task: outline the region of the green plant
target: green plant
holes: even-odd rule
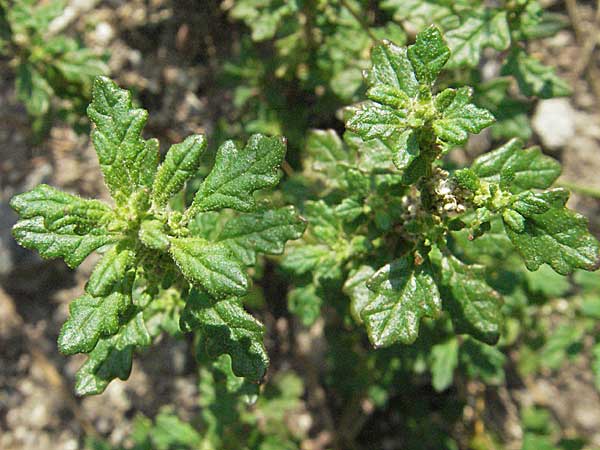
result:
[[[302,381],[294,372],[280,372],[260,396],[250,412],[245,403],[232,387],[235,383],[227,366],[227,362],[221,357],[211,366],[210,364],[200,370],[199,389],[201,393],[200,403],[204,407],[201,416],[197,418],[197,428],[181,420],[171,408],[163,408],[153,421],[141,415],[137,416],[134,421],[132,436],[135,450],[167,450],[237,448],[251,448],[259,450],[290,450],[298,448],[298,441],[306,436],[300,426],[294,431],[290,431],[286,423],[287,417],[302,414],[301,397],[305,390]],[[87,446],[92,450],[118,450],[98,439],[90,439]]]
[[[242,150],[229,140],[219,148],[213,169],[203,181],[190,206],[184,211],[172,210],[167,203],[197,171],[206,143],[204,136],[196,135],[172,146],[159,166],[158,140],[144,140],[141,135],[148,113],[132,107],[130,95],[105,77],[96,79],[88,115],[95,126],[92,137],[106,184],[115,202],[114,208],[97,200],[83,199],[43,184],[13,198],[10,204],[21,218],[12,231],[20,245],[37,250],[46,258],[62,257],[70,267],[76,267],[95,249],[104,254],[87,282],[84,294],[70,304],[70,316],[59,335],[59,349],[63,354],[87,353],[88,359],[78,372],[76,389],[79,394],[101,393],[115,377],[126,379],[131,369],[133,350],[147,345],[162,331],[179,332],[179,315],[182,331],[195,331],[200,337],[200,345],[211,355],[232,354],[232,372],[257,384],[262,378],[269,362],[262,343],[263,325],[244,310],[240,297],[247,293],[250,284],[245,267],[255,263],[257,253],[281,253],[286,240],[299,238],[306,225],[292,207],[271,208],[268,203],[254,199],[255,191],[275,186],[280,178],[279,166],[285,155],[285,141],[279,137],[252,136]]]
[[[494,223],[493,245],[512,244],[522,257],[529,270],[536,270],[545,263],[564,276],[578,268],[594,271],[599,265],[598,242],[586,229],[586,219],[564,207],[569,193],[562,188],[550,188],[560,172],[560,165],[536,148],[524,149],[518,140],[513,140],[496,150],[477,158],[470,167],[449,173],[440,167],[441,158],[454,147],[465,143],[470,133],[477,133],[493,123],[493,115],[471,103],[472,90],[467,87],[434,91],[434,82],[452,55],[437,28],[430,28],[417,36],[416,44],[404,49],[387,42],[374,48],[372,55],[373,66],[366,75],[368,101],[347,109],[345,146],[333,131],[315,131],[309,141],[308,150],[314,158],[313,170],[324,173],[324,183],[331,193],[322,200],[307,203],[305,213],[311,225],[303,243],[293,246],[283,265],[298,274],[312,273],[313,289],[319,289],[326,278],[345,283],[345,291],[352,299],[351,309],[356,321],[365,325],[371,342],[377,347],[388,346],[397,342],[410,343],[417,338],[420,318],[437,317],[444,311],[449,314],[456,332],[469,334],[489,344],[497,343],[502,330],[501,296],[487,282],[485,268],[462,256],[472,240],[487,243]],[[469,234],[466,242],[459,242],[453,236],[463,230]]]
[[[361,429],[377,434],[369,448],[381,448],[389,435],[404,449],[496,448],[496,436],[480,427],[484,414],[478,407],[467,419],[466,406],[486,401],[473,387],[503,385],[507,366],[524,378],[542,369],[558,370],[566,359],[591,354],[596,378],[598,370],[596,275],[600,250],[583,217],[565,207],[568,191],[554,187],[561,165],[536,147],[527,148],[529,99],[568,94],[567,85],[525,52],[526,42],[560,28],[564,22],[533,1],[477,2],[434,0],[363,2],[351,0],[330,1],[242,0],[224,3],[231,16],[252,27],[252,36],[241,36],[239,58],[225,63],[222,71],[235,86],[234,125],[219,129],[231,135],[252,135],[242,151],[230,140],[219,148],[213,169],[202,181],[197,174],[206,143],[201,135],[172,146],[159,167],[157,141],[141,139],[146,112],[132,108],[128,95],[105,78],[97,79],[89,115],[96,126],[92,136],[115,207],[69,195],[43,185],[11,201],[21,218],[13,230],[18,241],[48,257],[62,257],[73,268],[95,250],[104,255],[92,274],[82,297],[74,300],[58,342],[62,352],[90,354],[77,376],[78,394],[100,393],[113,378],[128,378],[134,350],[147,346],[163,331],[177,337],[191,331],[199,368],[200,412],[189,425],[165,408],[154,421],[138,418],[132,439],[136,449],[199,448],[296,449],[307,436],[290,426],[285,418],[304,403],[335,418],[314,424],[316,430],[326,429],[326,448],[361,448]],[[517,137],[459,169],[451,151],[466,144],[471,135],[492,128],[491,139]],[[261,394],[258,388],[269,362],[263,340],[266,329],[243,306],[286,330],[269,330],[277,361]],[[285,150],[284,140],[252,133],[292,136],[296,146],[280,191],[254,198],[254,191],[276,186]],[[336,109],[364,97],[368,99],[337,111],[347,126],[342,137],[333,129],[306,131],[313,122],[331,126]],[[526,449],[559,441],[526,424]],[[491,48],[502,62],[501,77],[481,78]],[[300,351],[292,338],[309,330],[325,343]],[[282,254],[285,241],[297,238],[277,265],[257,258],[257,253]],[[266,290],[250,290],[246,266]],[[270,204],[295,204],[309,224],[291,207],[273,208]],[[113,448],[96,440],[91,448]],[[287,287],[288,309],[280,308]],[[276,339],[291,341],[285,351]],[[291,365],[307,386],[288,371]],[[577,285],[564,276],[573,273]]]
[[[381,38],[403,45],[432,23],[442,29],[452,54],[446,66],[448,70],[439,81],[441,86],[474,86],[474,102],[490,110],[497,119],[490,129],[494,138],[528,138],[532,135],[528,115],[533,99],[570,95],[570,87],[555,72],[527,51],[528,45],[536,40],[553,35],[568,23],[563,15],[549,11],[537,0],[504,0],[491,5],[483,1],[417,0],[383,0],[376,2],[362,2],[354,0],[319,1],[315,0],[240,0],[224,3],[231,18],[241,21],[250,29],[249,36],[243,36],[239,57],[223,63],[224,80],[229,80],[234,93],[234,119],[241,118],[242,126],[227,126],[228,133],[284,133],[299,149],[307,128],[324,121],[340,107],[358,99],[363,94],[361,72],[369,67],[369,51]],[[306,97],[306,102],[297,102],[298,97]]]
[[[16,74],[16,81],[15,85],[18,99],[23,102],[31,118],[34,132],[40,135],[46,131],[56,115],[77,127],[82,128],[81,120],[90,97],[92,84],[94,77],[108,73],[108,68],[103,58],[74,39],[50,29],[51,22],[62,13],[66,5],[65,0],[54,0],[46,2],[40,2],[33,0],[2,0],[0,4],[0,55],[10,58]],[[57,98],[63,101],[63,105],[56,103]]]

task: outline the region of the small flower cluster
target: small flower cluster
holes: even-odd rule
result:
[[[431,197],[434,200],[432,210],[440,216],[444,216],[460,214],[466,211],[466,206],[464,200],[465,196],[462,188],[456,184],[454,180],[449,177],[450,173],[436,166],[433,170],[432,178],[429,184]]]

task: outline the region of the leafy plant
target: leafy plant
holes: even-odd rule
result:
[[[322,200],[306,203],[306,215],[311,225],[303,243],[293,246],[283,265],[299,275],[312,271],[315,289],[321,289],[325,278],[334,278],[352,299],[351,309],[356,321],[363,324],[373,345],[383,347],[399,342],[412,343],[417,339],[420,319],[448,314],[457,333],[466,333],[488,344],[497,343],[502,331],[501,295],[487,282],[485,267],[464,256],[465,251],[454,235],[463,231],[468,233],[466,248],[479,240],[484,246],[494,223],[494,239],[513,246],[533,272],[546,263],[563,276],[576,269],[595,270],[599,265],[598,242],[587,230],[585,218],[564,207],[569,194],[562,188],[550,188],[560,173],[560,165],[536,148],[524,149],[520,141],[512,140],[503,146],[476,159],[470,167],[450,173],[440,168],[441,158],[454,147],[465,143],[470,133],[477,133],[493,123],[493,115],[472,103],[472,88],[434,90],[434,82],[452,55],[438,29],[432,26],[417,36],[415,44],[404,49],[387,41],[374,48],[372,54],[373,67],[366,74],[368,100],[347,110],[345,144],[331,131],[315,131],[308,148],[315,162],[312,168],[332,192]]]
[[[336,109],[360,98],[362,87],[361,72],[369,68],[369,50],[383,38],[402,46],[432,23],[444,31],[451,56],[445,67],[452,70],[446,72],[440,82],[444,86],[473,86],[476,103],[489,109],[498,120],[490,127],[494,138],[529,138],[532,133],[527,112],[531,107],[530,98],[547,98],[570,95],[570,87],[549,67],[527,52],[529,42],[553,35],[568,23],[564,16],[549,11],[537,0],[504,0],[491,5],[483,1],[415,0],[383,0],[376,2],[360,2],[355,0],[315,1],[277,0],[239,0],[225,4],[231,18],[241,21],[250,29],[249,38],[244,36],[238,58],[223,64],[224,79],[230,81],[235,100],[235,118],[242,118],[243,127],[227,126],[228,132],[251,132],[283,133],[299,148],[305,129],[318,122],[315,118],[327,119]],[[296,98],[308,98],[300,109]]]
[[[23,102],[31,118],[34,132],[40,135],[44,133],[55,116],[60,116],[76,127],[82,128],[81,117],[89,100],[94,77],[108,73],[108,68],[102,56],[84,46],[76,40],[63,34],[57,34],[50,26],[53,20],[62,14],[66,5],[65,0],[54,0],[43,2],[32,0],[2,0],[0,6],[0,55],[10,58],[16,74],[16,81],[15,85],[18,99]],[[62,100],[64,105],[57,104],[56,99]]]
[[[93,271],[82,295],[71,303],[69,319],[62,328],[58,342],[60,351],[65,354],[86,353],[89,357],[77,374],[76,390],[80,394],[98,394],[115,378],[126,379],[131,371],[133,350],[149,345],[162,330],[179,332],[179,326],[168,327],[167,317],[174,317],[184,331],[197,333],[204,348],[212,355],[231,354],[233,373],[257,384],[263,377],[269,362],[262,341],[264,326],[244,310],[240,297],[247,293],[250,285],[245,268],[255,263],[257,253],[280,254],[287,239],[299,238],[306,225],[292,207],[273,208],[253,196],[256,191],[275,186],[281,177],[279,167],[285,155],[285,141],[279,137],[252,136],[242,149],[230,140],[219,148],[213,169],[204,179],[190,206],[184,211],[172,210],[167,203],[197,171],[207,143],[203,135],[194,135],[171,147],[159,166],[158,140],[141,138],[148,115],[145,110],[132,107],[130,94],[106,78],[98,77],[95,82],[88,114],[95,126],[92,137],[105,181],[115,203],[114,208],[100,201],[84,199],[44,185],[12,198],[11,205],[21,218],[12,230],[16,240],[25,247],[35,249],[45,258],[63,258],[70,267],[75,268],[96,249],[103,255]]]
[[[327,448],[361,448],[363,428],[377,435],[375,447],[392,434],[399,448],[496,448],[494,435],[482,430],[484,396],[473,389],[504,384],[506,372],[524,377],[562,368],[565,361],[587,355],[599,386],[600,358],[596,320],[599,316],[597,274],[588,274],[600,265],[598,242],[588,231],[586,218],[566,207],[569,192],[555,185],[561,165],[536,147],[525,148],[531,100],[569,94],[568,85],[526,51],[528,41],[550,35],[565,22],[533,0],[495,2],[430,0],[362,2],[354,0],[240,0],[221,3],[231,19],[243,22],[249,31],[234,43],[235,57],[225,60],[217,79],[233,87],[233,115],[221,120],[217,133],[249,137],[244,147],[229,140],[219,147],[211,172],[200,170],[208,142],[201,134],[172,145],[159,165],[159,142],[141,137],[148,112],[132,107],[130,96],[105,77],[96,79],[88,115],[95,126],[91,136],[114,205],[78,197],[43,184],[10,202],[21,218],[14,228],[16,241],[48,258],[62,258],[73,268],[95,251],[102,255],[80,297],[74,300],[58,341],[63,354],[85,353],[89,357],[77,374],[76,390],[81,395],[101,393],[112,379],[129,377],[134,352],[149,346],[164,332],[177,337],[189,332],[199,366],[200,412],[187,424],[169,407],[152,420],[138,416],[130,443],[137,449],[223,448],[276,449],[299,448],[308,431],[289,424],[303,404],[332,417],[314,425]],[[524,448],[571,448],[557,434],[541,412],[523,409]],[[451,153],[488,128],[491,140],[508,139],[504,144],[458,169]],[[264,342],[267,329],[247,308],[273,326],[267,343],[277,358],[264,390],[258,391],[270,362]],[[263,135],[287,135],[293,147],[280,192],[268,192],[280,182],[286,140]],[[282,255],[286,241],[296,239],[278,264],[264,264],[259,254]],[[334,116],[344,120],[347,131],[309,129],[313,124],[335,127]],[[308,333],[319,345],[296,348]],[[93,439],[88,447],[109,450],[112,445]],[[248,272],[265,288],[252,290]],[[279,302],[287,295],[287,311]]]
[[[286,424],[287,416],[302,413],[301,397],[304,391],[302,380],[294,372],[280,372],[253,406],[252,412],[247,410],[247,405],[235,391],[228,390],[236,381],[227,368],[226,357],[221,357],[213,365],[209,364],[201,370],[199,388],[202,394],[201,403],[204,408],[201,416],[194,420],[196,427],[180,419],[172,408],[163,408],[153,421],[139,414],[134,420],[132,438],[135,450],[171,450],[224,448],[244,448],[260,450],[291,449],[299,448],[297,443],[299,439],[305,437],[301,431],[291,432]],[[89,439],[87,445],[90,450],[116,450],[120,447],[114,447],[98,439]],[[252,430],[248,437],[248,429]]]

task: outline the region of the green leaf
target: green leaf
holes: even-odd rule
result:
[[[557,188],[537,193],[529,191],[524,192],[514,197],[511,208],[518,212],[523,216],[528,217],[533,214],[541,214],[549,210],[555,205],[559,207],[563,206],[569,198],[569,192],[562,188]]]
[[[560,450],[555,446],[551,437],[543,435],[539,435],[532,433],[524,433],[523,440],[521,450]]]
[[[447,19],[455,14],[452,8],[453,2],[442,1],[438,0],[384,0],[380,2],[381,9],[388,10],[393,14],[394,20],[400,23],[406,22],[412,25],[415,29],[420,30],[425,28],[432,23],[444,23]]]
[[[56,0],[42,3],[25,0],[27,1],[11,2],[10,8],[7,8],[7,15],[12,27],[14,33],[35,34],[44,33],[52,20],[63,12],[66,5],[66,0]]]
[[[18,243],[27,248],[38,250],[41,256],[45,258],[63,258],[69,267],[75,268],[92,252],[102,246],[116,241],[119,237],[111,234],[103,227],[112,217],[112,212],[108,206],[96,200],[89,200],[65,193],[47,185],[39,185],[33,190],[13,197],[10,204],[13,209],[20,215],[20,219],[13,228],[13,234]]]
[[[499,183],[504,174],[509,174],[512,179],[510,186],[512,192],[516,193],[531,189],[542,189],[550,187],[560,174],[561,168],[559,163],[554,159],[543,154],[539,147],[532,147],[524,150],[522,141],[518,139],[513,139],[505,145],[493,151],[483,154],[474,161],[470,168],[481,178],[489,182]]]
[[[408,48],[408,57],[414,69],[417,80],[422,84],[431,85],[435,80],[450,57],[450,51],[437,27],[432,26],[417,35],[416,43]]]
[[[155,423],[150,430],[150,436],[152,443],[152,448],[159,450],[182,449],[198,449],[202,448],[202,437],[190,423],[182,420],[174,413],[169,411],[168,408],[163,408],[156,417]]]
[[[503,367],[506,361],[506,356],[497,348],[483,343],[473,339],[466,338],[460,348],[460,352],[459,357],[461,365],[469,378],[480,378],[484,383],[497,385],[503,383],[505,379],[505,375]]]
[[[519,233],[524,231],[525,223],[525,218],[520,214],[516,211],[509,209],[505,209],[502,213],[502,217],[504,224],[514,231]]]
[[[77,353],[86,353],[92,351],[96,345],[100,337],[114,335],[119,329],[119,318],[131,303],[131,297],[119,292],[114,292],[105,296],[99,297],[94,297],[87,293],[73,301],[70,305],[70,313],[69,318],[62,327],[58,340],[59,350],[65,355],[71,355]]]
[[[582,338],[583,331],[573,323],[568,323],[560,325],[550,333],[547,341],[540,352],[540,357],[542,366],[554,370],[561,368],[567,358],[580,351],[580,345]]]
[[[248,378],[252,382],[261,383],[269,363],[268,357],[263,344],[264,326],[245,311],[238,299],[232,298],[221,300],[215,300],[199,290],[193,289],[187,301],[181,320],[183,328],[187,331],[197,331],[200,336],[200,343],[205,349],[207,354],[215,358],[223,354],[230,354],[232,361],[232,368],[235,375]]]
[[[226,245],[219,243],[212,243],[201,238],[171,238],[170,252],[177,265],[186,278],[193,284],[203,288],[214,297],[219,298],[235,295],[246,295],[249,282],[240,261],[234,258],[231,252]]]
[[[401,107],[406,106],[410,99],[418,94],[419,84],[415,75],[414,70],[408,57],[406,48],[398,47],[390,42],[384,41],[383,45],[379,45],[373,48],[371,55],[372,67],[366,74],[366,80],[369,88],[366,94],[370,99],[383,104],[396,107]]]
[[[348,161],[349,154],[344,150],[343,143],[335,130],[329,129],[327,130],[310,130],[306,143],[306,149],[308,153],[314,159],[313,168],[318,171],[330,173],[335,173],[335,169],[340,163]]]
[[[258,134],[250,137],[247,144],[243,150],[239,150],[232,141],[228,141],[220,147],[217,153],[214,167],[199,189],[188,212],[188,216],[192,216],[199,212],[229,208],[249,213],[257,207],[252,193],[257,190],[275,186],[279,182],[281,175],[279,168],[285,155],[286,149],[285,140],[280,137],[268,137]]]
[[[454,370],[458,367],[459,344],[457,339],[453,337],[444,342],[431,346],[431,361],[432,385],[437,392],[441,392],[448,388],[452,383],[454,378]]]
[[[48,113],[50,106],[50,102],[51,98],[54,93],[52,88],[44,77],[39,72],[36,68],[29,64],[20,64],[17,70],[17,76],[15,84],[17,98],[25,104],[28,113],[34,116],[42,116]]]
[[[392,160],[393,150],[388,142],[384,142],[378,139],[374,139],[365,141],[360,136],[348,130],[343,135],[344,142],[354,151],[359,151],[359,165],[366,171],[387,170],[392,171],[394,166]]]
[[[437,136],[443,141],[457,145],[463,144],[468,138],[469,133],[475,134],[490,126],[495,120],[490,112],[471,103],[473,92],[472,88],[468,87],[463,87],[458,89],[447,89],[437,95],[435,100],[437,109],[441,112],[442,117],[433,121],[433,128]]]
[[[132,278],[127,274],[134,262],[134,253],[128,250],[113,247],[96,266],[86,286],[86,293],[72,302],[69,307],[70,313],[69,318],[62,327],[58,340],[59,350],[66,355],[78,353],[86,353],[92,351],[100,337],[105,337],[115,334],[119,329],[121,315],[125,313],[131,302]]]
[[[510,30],[506,11],[498,11],[490,9],[486,9],[482,12],[468,16],[460,26],[447,32],[445,36],[452,53],[449,63],[449,67],[458,67],[462,66],[471,67],[475,67],[478,65],[484,49],[490,47],[500,51],[507,49],[511,42]]]
[[[69,224],[76,224],[83,233],[90,232],[100,224],[106,223],[111,217],[112,212],[109,206],[99,201],[91,199],[86,199],[66,193],[46,184],[40,184],[30,191],[18,195],[13,197],[10,204],[22,219],[31,219],[39,216],[44,219],[44,223],[50,230]]]
[[[468,259],[477,260],[482,257],[487,256],[501,260],[506,258],[514,250],[510,240],[506,235],[502,222],[499,220],[491,220],[491,229],[487,231],[482,235],[472,240],[469,239],[471,231],[467,229],[452,233],[454,239],[456,239],[459,245]]]
[[[577,285],[580,286],[585,294],[596,295],[600,290],[600,272],[591,273],[581,270],[577,270],[574,274],[574,280]]]
[[[288,294],[288,310],[297,316],[298,316],[301,322],[305,326],[311,326],[317,319],[320,316],[321,308],[323,301],[321,297],[317,292],[316,286],[313,283],[292,289]]]
[[[95,125],[91,137],[99,159],[105,182],[118,206],[125,204],[131,195],[138,190],[151,188],[158,162],[158,140],[143,140],[142,131],[147,120],[148,114],[146,110],[133,108],[131,102],[131,96],[129,92],[121,89],[112,81],[105,77],[99,77],[94,81],[93,90],[93,99],[87,111],[90,119]]]
[[[154,204],[158,207],[164,207],[172,196],[179,192],[190,178],[195,175],[199,167],[201,157],[206,147],[206,138],[202,135],[193,135],[188,137],[181,143],[173,145],[166,154],[165,159],[158,169],[152,188],[152,199]]]
[[[122,247],[117,245],[105,253],[103,257],[94,269],[85,287],[86,292],[93,296],[100,296],[107,295],[115,291],[115,286],[128,286],[127,274],[133,265],[135,260],[135,253],[131,250]],[[131,291],[131,285],[128,290]]]
[[[321,265],[329,258],[331,251],[329,247],[325,245],[310,245],[294,246],[290,247],[290,251],[286,255],[282,263],[283,267],[294,272],[299,275],[301,275],[317,269]]]
[[[512,75],[516,78],[520,91],[526,96],[535,96],[544,99],[571,95],[572,91],[568,83],[556,75],[555,71],[551,68],[546,66],[520,49],[516,48],[510,54],[506,62],[501,71],[501,75]]]
[[[86,90],[80,94],[89,95],[89,90],[95,77],[107,74],[109,70],[108,66],[96,52],[87,48],[80,48],[78,43],[73,40],[72,45],[73,49],[63,53],[60,57],[54,61],[54,65],[61,73],[67,81],[76,85],[80,85]]]
[[[521,14],[520,25],[520,30],[525,38],[528,40],[540,39],[554,36],[562,29],[567,28],[570,24],[569,18],[566,15],[543,10],[541,5],[532,2],[527,5],[527,11]]]
[[[88,359],[79,370],[76,375],[76,384],[75,389],[78,396],[89,395],[102,393],[110,382],[117,377],[123,380],[127,379],[131,371],[133,353],[136,347],[146,346],[151,343],[151,338],[146,328],[143,317],[143,313],[139,312],[135,315],[119,329],[118,333],[108,338],[101,338],[89,354]]]
[[[365,102],[354,111],[352,116],[346,123],[346,127],[366,140],[377,138],[386,139],[397,133],[402,133],[408,126],[408,116],[405,110],[392,108],[372,102]]]
[[[482,265],[466,265],[452,255],[447,255],[442,260],[442,277],[447,294],[444,298],[446,307],[449,312],[455,328],[458,333],[467,333],[488,344],[494,344],[499,340],[502,322],[501,303],[501,296],[485,282],[485,271]]]
[[[521,421],[523,429],[529,432],[533,432],[539,434],[551,434],[554,425],[552,417],[548,410],[532,406],[522,408],[521,415]]]
[[[344,285],[343,290],[351,299],[350,310],[353,317],[357,323],[362,324],[361,312],[370,301],[373,293],[367,286],[367,282],[373,275],[376,270],[369,266],[364,265],[361,266],[348,277]]]
[[[597,241],[589,232],[587,228],[587,219],[581,215],[564,207],[567,198],[563,196],[554,206],[542,214],[526,214],[523,231],[519,232],[507,225],[506,232],[515,247],[524,259],[528,270],[536,270],[544,263],[548,264],[559,274],[566,275],[579,268],[592,271],[597,269],[600,264],[599,246]]]
[[[169,237],[165,230],[165,224],[159,220],[143,220],[138,233],[139,240],[147,247],[154,250],[167,251],[170,245]]]
[[[218,239],[223,244],[241,261],[247,265],[255,265],[257,253],[274,254],[282,254],[285,244],[288,240],[301,238],[307,224],[298,214],[293,206],[273,210],[269,210],[259,213],[238,215],[227,222],[221,232]]]
[[[410,130],[404,132],[394,144],[394,153],[392,157],[392,160],[397,169],[404,170],[410,166],[420,154],[420,150],[417,135],[414,131]]]
[[[416,266],[412,257],[405,256],[379,269],[368,281],[367,285],[372,292],[369,301],[361,311],[360,315],[366,326],[369,338],[375,347],[384,347],[399,342],[407,344],[414,342],[418,335],[419,322],[422,316],[435,317],[441,312],[441,299],[428,261]]]
[[[295,1],[270,0],[264,1],[259,1],[247,0],[235,2],[230,11],[231,17],[238,20],[243,20],[247,26],[251,28],[252,32],[251,36],[254,41],[262,41],[273,38],[285,18],[295,13],[299,9]]]
[[[364,213],[363,203],[353,198],[345,198],[340,204],[335,207],[335,212],[338,217],[347,222],[351,222]]]

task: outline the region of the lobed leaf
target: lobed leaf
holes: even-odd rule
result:
[[[257,2],[250,0],[239,1],[232,5],[230,12],[231,17],[235,19],[242,20],[251,28],[252,32],[251,36],[254,41],[263,41],[274,37],[282,21],[285,17],[293,14],[297,11],[298,7],[295,1],[270,0]]]
[[[68,224],[76,224],[83,234],[89,232],[103,223],[112,215],[110,207],[104,203],[91,199],[84,199],[78,196],[66,193],[46,184],[40,184],[30,191],[14,196],[11,200],[10,205],[19,215],[23,219],[31,219],[37,217],[43,218],[45,226],[50,229],[59,228]]]
[[[494,344],[499,340],[502,322],[501,303],[501,296],[489,286],[485,280],[484,266],[474,265],[466,265],[452,255],[447,255],[442,260],[442,276],[447,293],[444,299],[446,303],[445,307],[449,310],[452,321],[457,332],[469,334],[478,339],[489,344]]]
[[[394,20],[400,23],[406,22],[412,24],[418,30],[426,28],[430,23],[442,23],[449,18],[452,18],[455,14],[452,8],[453,2],[442,1],[438,0],[382,0],[380,3],[382,9],[390,11],[393,15]]]
[[[37,68],[30,64],[25,63],[20,65],[17,69],[17,75],[15,83],[16,93],[17,98],[25,104],[28,113],[34,116],[42,116],[50,110],[51,101],[54,91],[46,79],[42,75]]]
[[[234,258],[230,250],[223,243],[212,243],[201,238],[171,238],[170,253],[179,268],[188,281],[204,289],[213,296],[217,298],[223,298],[234,295],[243,295],[247,293],[249,282],[240,261]]]
[[[507,234],[515,247],[524,259],[528,270],[537,270],[542,263],[547,263],[559,274],[566,275],[579,268],[592,271],[597,269],[600,265],[599,243],[589,232],[587,228],[587,219],[581,215],[564,207],[567,197],[559,190],[552,205],[547,211],[540,214],[533,213],[531,210],[519,209],[524,218],[524,225],[522,230],[516,230],[509,225],[505,227]]]
[[[414,45],[408,47],[408,57],[413,67],[417,79],[421,84],[430,85],[434,82],[448,60],[450,56],[450,50],[444,41],[440,31],[437,27],[431,26],[417,35],[416,41]]]
[[[232,298],[221,300],[214,299],[205,293],[193,288],[181,317],[182,328],[187,331],[195,331],[199,333],[202,345],[205,347],[207,354],[213,357],[217,357],[223,354],[229,354],[231,358],[233,371],[236,376],[245,377],[256,383],[260,383],[265,375],[269,362],[263,343],[264,326],[245,311],[238,299]]]
[[[308,245],[296,246],[287,254],[282,263],[283,267],[300,275],[316,270],[332,255],[329,246],[316,244],[317,245]]]
[[[86,353],[92,351],[100,337],[106,337],[116,333],[120,326],[120,318],[131,304],[132,280],[128,273],[134,263],[135,255],[130,250],[113,247],[96,266],[85,288],[86,293],[72,302],[69,307],[70,313],[69,317],[61,329],[58,341],[59,350],[66,355],[78,353]]]
[[[311,326],[319,318],[323,301],[322,296],[320,296],[315,285],[311,283],[304,286],[297,287],[291,290],[288,294],[288,310],[299,318],[302,324],[307,327]]]
[[[511,43],[510,29],[506,11],[484,10],[483,12],[479,12],[469,15],[460,26],[445,33],[445,37],[452,53],[449,63],[449,67],[458,67],[462,66],[471,67],[476,67],[479,63],[482,53],[485,48],[490,47],[500,51],[508,48]]]
[[[523,149],[523,142],[518,139],[513,139],[505,145],[493,151],[483,154],[474,161],[471,168],[480,178],[489,182],[500,183],[503,174],[508,174],[512,179],[510,186],[512,192],[516,193],[531,189],[542,189],[550,187],[560,174],[561,168],[559,163],[554,159],[543,154],[538,147],[532,147],[528,149]]]
[[[246,265],[255,265],[257,253],[274,254],[282,254],[285,244],[288,240],[301,238],[307,224],[298,214],[293,206],[273,210],[268,210],[261,213],[247,214],[236,216],[226,223],[219,236],[218,240],[228,248],[242,262]]]
[[[71,39],[72,44],[72,48],[62,54],[54,61],[54,65],[68,82],[81,86],[85,91],[81,93],[89,96],[89,91],[95,77],[101,76],[107,74],[109,70],[108,66],[96,52],[87,48],[80,48],[78,43]]]
[[[352,116],[346,123],[346,128],[356,133],[361,137],[366,140],[377,138],[384,139],[389,138],[396,133],[402,133],[408,126],[408,116],[406,110],[392,108],[372,102],[365,102],[354,111]]]
[[[172,145],[165,157],[165,159],[158,169],[153,183],[152,192],[152,200],[156,207],[164,207],[172,196],[179,192],[183,187],[186,181],[196,174],[200,164],[200,159],[207,146],[205,137],[202,135],[193,135],[186,138],[183,142]]]
[[[18,243],[27,248],[38,250],[41,256],[45,258],[63,258],[69,267],[73,268],[77,266],[92,252],[102,246],[116,241],[119,237],[109,233],[102,225],[112,218],[112,213],[109,207],[103,203],[96,200],[90,200],[62,192],[50,186],[42,184],[30,191],[13,197],[10,203],[11,207],[20,215],[20,219],[13,228],[13,234]]]
[[[307,137],[306,148],[307,152],[311,155],[314,160],[313,166],[315,170],[320,171],[328,172],[335,168],[340,162],[344,162],[348,160],[348,153],[344,150],[343,143],[335,130],[329,129],[327,130],[310,130]]]
[[[392,156],[392,160],[397,169],[404,170],[408,168],[418,157],[420,153],[420,149],[417,136],[417,133],[412,130],[407,130],[401,134],[397,141],[393,145],[394,149],[394,153]]]
[[[441,93],[436,98],[436,106],[441,113],[442,118],[436,119],[433,123],[433,128],[436,134],[441,140],[452,144],[459,145],[466,142],[470,133],[475,134],[490,126],[495,120],[492,114],[485,109],[479,108],[471,103],[473,89],[469,87],[463,87],[458,89],[447,89]]]
[[[198,212],[230,208],[245,212],[251,212],[257,206],[253,195],[254,191],[274,186],[279,182],[281,175],[279,168],[283,160],[286,151],[285,140],[280,137],[268,137],[257,134],[251,136],[243,150],[239,150],[233,142],[229,141],[222,145],[217,152],[215,164],[212,170],[200,187],[187,214],[191,217]]]
[[[124,204],[134,192],[145,188],[149,190],[152,186],[158,163],[158,140],[143,140],[142,131],[147,120],[148,114],[145,110],[131,107],[131,95],[128,91],[120,89],[113,81],[105,77],[97,77],[93,84],[92,101],[87,111],[90,119],[96,126],[91,135],[92,141],[96,150],[107,187],[118,205]]]
[[[106,295],[114,291],[115,287],[126,284],[128,272],[134,264],[135,260],[135,254],[131,249],[124,248],[119,244],[106,252],[101,260],[95,267],[85,287],[86,292],[94,296],[99,296]]]
[[[105,245],[115,242],[118,238],[102,229],[94,230],[83,235],[76,224],[67,224],[50,229],[46,225],[43,218],[38,216],[34,218],[21,220],[13,226],[13,235],[19,244],[27,248],[37,250],[43,258],[63,258],[69,267],[74,268],[81,264],[86,257],[95,250]]]
[[[520,49],[515,49],[510,54],[506,62],[501,71],[501,75],[511,75],[515,77],[519,86],[520,91],[526,96],[535,96],[544,99],[571,95],[572,90],[568,83],[556,75],[555,71],[550,67],[546,66]]]
[[[115,335],[107,338],[101,338],[88,356],[87,360],[77,372],[75,389],[77,394],[81,396],[98,394],[102,393],[111,381],[116,378],[126,380],[131,372],[133,353],[136,348],[149,345],[151,341],[151,337],[146,328],[142,311],[138,312],[129,319],[119,330]]]
[[[375,347],[384,347],[399,342],[407,344],[414,342],[418,335],[419,321],[423,316],[436,317],[441,311],[441,301],[429,261],[416,266],[412,257],[406,256],[390,263],[378,270],[367,282],[367,286],[372,292],[368,302],[359,313],[366,326],[369,338]]]
[[[119,319],[131,303],[131,297],[121,292],[114,292],[105,296],[95,297],[87,293],[71,302],[69,318],[62,327],[58,340],[59,351],[65,355],[70,355],[78,353],[86,353],[92,351],[96,345],[100,337],[114,335],[119,329]]]
[[[415,75],[414,70],[408,57],[406,48],[399,47],[388,41],[384,41],[382,45],[374,47],[371,54],[372,67],[366,74],[366,81],[369,87],[366,96],[377,102],[396,107],[401,107],[406,106],[410,98],[414,97],[418,94],[419,84]]]
[[[459,357],[461,366],[467,375],[471,378],[476,378],[481,379],[485,383],[498,385],[504,382],[505,376],[503,367],[507,359],[503,352],[496,347],[485,344],[474,339],[466,338],[461,346]]]
[[[344,293],[350,297],[351,301],[350,306],[350,310],[353,317],[359,324],[363,323],[361,312],[370,301],[373,293],[367,286],[367,282],[373,275],[376,271],[370,266],[364,265],[359,267],[356,271],[352,272],[348,278],[347,278],[343,288]]]

